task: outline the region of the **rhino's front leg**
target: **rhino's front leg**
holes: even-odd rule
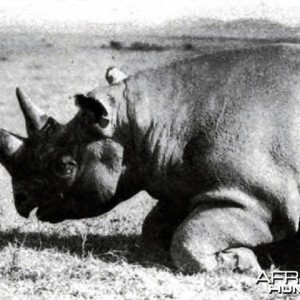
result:
[[[239,271],[244,271],[249,270],[256,273],[261,270],[254,253],[250,249],[260,244],[272,242],[273,238],[266,217],[266,213],[260,211],[259,207],[247,207],[237,204],[234,200],[223,198],[218,195],[218,199],[208,198],[206,204],[198,205],[194,210],[180,225],[174,233],[172,240],[170,249],[172,260],[177,267],[184,272],[189,273],[222,269],[229,269]]]
[[[160,200],[153,208],[150,212],[145,219],[142,229],[142,240],[144,245],[148,247],[155,248],[160,248],[165,250],[169,249],[172,236],[175,230],[179,225],[182,222],[183,218],[179,216],[179,214],[174,212],[168,205],[168,204]]]

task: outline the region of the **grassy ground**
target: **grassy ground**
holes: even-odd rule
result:
[[[103,216],[81,221],[67,221],[55,226],[38,222],[33,215],[27,221],[18,216],[14,210],[9,176],[1,166],[0,173],[0,299],[158,299],[275,299],[275,295],[268,295],[267,286],[255,284],[256,278],[247,275],[235,274],[199,274],[191,276],[184,275],[174,270],[166,253],[154,253],[141,247],[140,240],[141,226],[144,218],[155,203],[147,194],[142,193]],[[231,47],[243,47],[242,43],[222,42],[180,39],[161,39],[150,38],[146,41],[166,46],[169,50],[139,52],[127,50],[112,50],[107,48],[111,39],[95,35],[75,35],[40,33],[25,33],[11,34],[3,30],[0,34],[0,126],[18,133],[24,134],[24,123],[15,98],[15,86],[21,86],[45,110],[63,122],[71,118],[76,110],[72,96],[77,92],[87,91],[104,82],[104,74],[107,67],[115,65],[129,73],[162,64],[184,57]],[[123,37],[119,40],[124,44],[141,40],[137,37]],[[184,43],[193,43],[193,50],[183,50]]]

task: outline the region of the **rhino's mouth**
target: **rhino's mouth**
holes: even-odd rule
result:
[[[48,206],[39,206],[36,212],[36,216],[40,221],[53,223],[57,223],[62,221],[66,219],[66,218],[62,212],[52,207]]]
[[[35,214],[37,218],[41,221],[46,222],[55,223],[63,221],[65,219],[64,214],[52,206],[44,206],[30,205],[23,203],[19,203],[21,204],[16,204],[16,208],[19,215],[25,218],[28,218],[32,212],[36,209]]]
[[[25,218],[28,218],[32,212],[32,211],[36,209],[35,214],[38,219],[42,221],[54,223],[60,222],[66,219],[67,212],[61,206],[61,202],[60,200],[64,197],[63,194],[59,194],[55,200],[47,198],[47,202],[43,197],[45,203],[39,203],[33,199],[37,198],[30,197],[26,194],[22,193],[14,193],[15,202],[15,206],[17,211],[19,215]]]

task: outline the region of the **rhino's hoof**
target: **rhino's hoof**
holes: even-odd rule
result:
[[[243,247],[239,248],[234,248],[226,250],[217,254],[217,256],[218,264],[224,268],[228,269],[232,269],[234,271],[243,273],[245,272],[249,272],[253,274],[260,274],[262,270],[253,251],[247,248]]]
[[[230,249],[214,254],[209,254],[205,251],[200,252],[199,249],[191,248],[186,247],[186,245],[177,245],[173,243],[171,249],[171,255],[174,263],[177,268],[183,272],[190,274],[200,272],[223,270],[238,272],[242,273],[245,272],[257,275],[261,273],[261,268],[254,253],[250,249],[246,248],[234,248]]]

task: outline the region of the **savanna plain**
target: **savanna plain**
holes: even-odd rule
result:
[[[10,177],[4,168],[0,168],[0,299],[126,299],[130,300],[141,299],[277,299],[276,294],[269,294],[267,285],[256,285],[256,277],[246,274],[220,272],[185,275],[174,269],[167,253],[150,250],[142,246],[140,237],[143,220],[156,202],[144,192],[118,206],[107,214],[94,218],[74,221],[70,220],[54,225],[38,222],[33,213],[28,220],[18,216],[14,208]],[[18,85],[45,111],[63,123],[71,119],[76,112],[73,95],[80,92],[86,92],[99,85],[105,85],[104,77],[106,68],[110,66],[117,66],[129,74],[142,70],[163,65],[175,60],[230,48],[251,47],[257,44],[250,41],[164,37],[145,36],[103,36],[99,33],[65,33],[45,31],[2,30],[0,36],[0,127],[25,136],[25,128],[23,119],[15,97],[15,89]],[[280,253],[284,253],[289,250],[283,247]],[[271,267],[278,267],[274,263]]]

